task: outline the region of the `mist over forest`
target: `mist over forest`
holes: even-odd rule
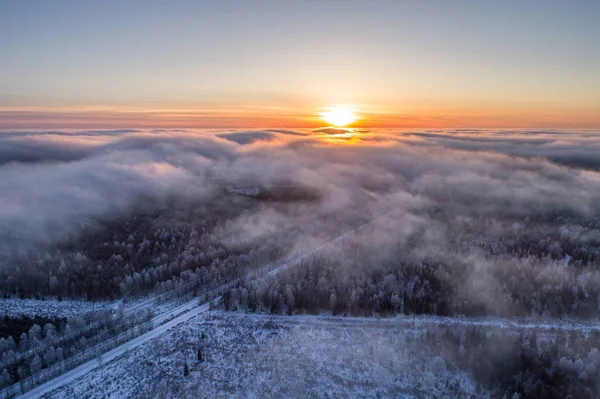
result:
[[[326,132],[279,130],[251,131],[148,131],[130,130],[98,131],[3,132],[0,136],[0,220],[1,288],[3,295],[53,296],[99,299],[121,295],[118,286],[129,276],[145,273],[162,265],[173,265],[176,274],[254,248],[264,247],[268,240],[288,240],[278,250],[285,254],[377,216],[389,213],[387,218],[358,240],[363,244],[362,258],[349,269],[368,274],[379,266],[375,258],[447,264],[449,274],[466,272],[467,281],[479,284],[485,293],[501,295],[503,278],[516,278],[527,261],[528,282],[569,292],[580,290],[595,304],[583,311],[588,317],[597,316],[599,242],[600,182],[597,171],[598,136],[595,132],[525,131],[357,131],[338,129]],[[254,187],[259,195],[239,195],[235,187]],[[211,243],[213,255],[198,243],[199,237]],[[335,261],[350,265],[338,256]],[[138,292],[152,288],[145,284]]]
[[[277,274],[242,280],[223,294],[224,310],[281,315],[328,314],[335,316],[389,317],[399,315],[418,315],[542,320],[563,319],[592,324],[600,315],[600,134],[593,131],[485,130],[299,129],[239,130],[128,130],[13,131],[0,133],[0,294],[6,299],[110,301],[166,294],[201,282],[213,288],[242,277],[268,263],[293,259],[343,234],[344,238]],[[577,344],[577,352],[550,352],[552,345],[544,347],[542,360],[517,338],[510,337],[514,358],[494,358],[478,381],[495,393],[532,392],[560,397],[564,394],[599,395],[597,358],[595,354],[584,377],[585,366],[560,366],[561,380],[554,384],[538,374],[567,358],[574,362],[598,344],[596,335]],[[45,332],[21,335],[32,327],[27,324],[13,337],[1,342],[3,351],[27,350],[32,343],[49,339]],[[11,383],[17,379],[17,363],[12,357],[4,359]],[[77,330],[77,319],[54,323],[59,330]],[[98,318],[108,331],[122,331],[106,315]],[[472,353],[458,362],[473,371],[478,367]],[[523,371],[518,379],[496,373],[503,367]],[[36,370],[54,363],[55,355],[40,360]],[[78,347],[86,348],[93,339],[90,334]],[[527,367],[538,360],[546,366]]]

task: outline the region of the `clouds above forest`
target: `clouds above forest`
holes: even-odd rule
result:
[[[217,134],[217,137],[223,138],[240,144],[250,144],[257,141],[269,141],[274,139],[275,135],[266,131],[244,131],[246,132],[241,132],[223,133]]]
[[[484,308],[510,313],[516,309],[500,295],[504,282],[496,276],[513,269],[542,285],[557,279],[576,281],[575,268],[559,273],[551,262],[546,269],[523,269],[515,251],[553,256],[556,263],[571,255],[575,262],[594,261],[594,246],[600,242],[596,227],[600,218],[600,173],[593,170],[600,140],[595,132],[485,131],[411,131],[346,129],[338,131],[282,130],[249,131],[199,130],[19,132],[0,133],[0,275],[30,278],[17,270],[24,258],[38,266],[53,252],[56,261],[65,254],[64,246],[77,250],[77,236],[90,227],[110,225],[109,238],[116,230],[128,232],[128,222],[141,216],[149,221],[137,234],[152,239],[162,227],[190,233],[188,227],[205,228],[195,209],[218,218],[218,223],[205,231],[228,249],[243,241],[247,247],[276,246],[279,238],[288,237],[280,253],[303,252],[369,220],[378,219],[376,226],[360,231],[352,248],[361,250],[361,267],[373,268],[402,256],[406,262],[460,265],[464,270],[458,279],[453,275],[438,275],[457,295],[457,302],[466,298]],[[354,252],[327,250],[318,254],[359,267]],[[239,196],[231,187],[258,188],[267,196],[262,199]],[[490,252],[508,255],[493,260],[480,249]],[[600,286],[590,274],[583,281]],[[57,272],[40,270],[41,276]]]
[[[429,146],[440,146],[445,148],[472,151],[491,151],[513,156],[532,158],[537,157],[544,157],[552,161],[569,166],[600,170],[600,131],[576,131],[572,132],[527,130],[523,131],[503,130],[457,130],[455,131],[421,132],[411,132],[400,136],[420,139],[413,144]]]
[[[25,240],[48,239],[76,229],[82,218],[98,218],[130,211],[144,198],[159,202],[174,197],[198,201],[211,201],[220,185],[255,185],[263,187],[281,183],[302,185],[322,193],[321,200],[313,211],[359,209],[375,213],[374,207],[407,204],[432,207],[441,206],[460,215],[475,212],[479,215],[525,217],[552,209],[572,215],[596,215],[600,202],[600,176],[579,168],[599,167],[600,137],[593,132],[485,131],[351,131],[298,131],[273,129],[262,131],[218,131],[196,130],[162,131],[119,130],[112,131],[0,132],[0,226],[4,233]],[[560,166],[542,158],[551,160],[571,167]]]

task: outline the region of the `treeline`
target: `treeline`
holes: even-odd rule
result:
[[[555,330],[551,332],[540,332],[529,330],[518,332],[509,330],[475,326],[461,327],[444,326],[413,337],[407,334],[408,342],[413,341],[421,351],[422,356],[434,356],[441,353],[448,367],[467,370],[476,382],[478,392],[491,392],[493,397],[512,399],[510,398],[583,398],[588,399],[597,398],[600,394],[600,386],[597,382],[600,375],[600,352],[597,347],[600,340],[600,332],[584,333]]]
[[[128,280],[135,278],[144,278],[136,284],[137,291],[128,294],[139,294],[152,288],[155,284],[169,279],[183,270],[208,266],[216,259],[227,257],[225,248],[202,243],[209,240],[209,234],[192,230],[186,233],[178,228],[156,230],[152,237],[148,237],[148,233],[133,232],[120,242],[118,237],[110,241],[97,238],[90,238],[90,247],[83,245],[72,251],[56,251],[40,256],[34,253],[27,259],[20,258],[19,268],[5,267],[1,273],[5,276],[0,287],[5,295],[17,295],[21,297],[32,297],[56,296],[82,298],[89,300],[118,297],[121,293],[123,284],[132,285]]]
[[[235,258],[244,255],[251,260],[240,258],[243,265],[257,260],[257,252],[264,254],[267,244],[269,252],[280,252],[289,246],[284,234],[276,235],[276,242],[265,240],[257,242],[241,237],[232,238],[216,229],[246,209],[243,205],[234,206],[225,199],[221,203],[189,209],[185,207],[163,209],[100,221],[89,222],[78,235],[65,238],[53,246],[15,247],[14,253],[6,254],[0,261],[0,295],[7,297],[36,298],[59,297],[81,298],[87,300],[110,299],[143,295],[155,291],[164,291],[178,279],[185,279],[184,272],[206,269],[205,274],[210,274]]]
[[[534,219],[528,217],[522,220],[501,220],[479,219],[472,220],[467,224],[454,221],[449,227],[449,232],[454,239],[453,243],[464,248],[471,247],[481,248],[489,254],[510,256],[520,258],[535,257],[539,259],[548,258],[555,260],[563,260],[574,267],[591,266],[598,270],[600,262],[600,218],[596,217],[584,218],[572,218],[559,215],[548,215],[544,218]]]
[[[564,259],[556,260],[549,256],[518,258],[510,256],[480,253],[476,256],[457,247],[447,248],[447,252],[422,253],[417,255],[405,244],[400,244],[394,249],[387,248],[382,252],[386,255],[374,257],[373,251],[354,241],[324,252],[321,256],[295,265],[273,277],[246,282],[228,292],[223,299],[225,309],[275,313],[318,313],[324,311],[333,313],[359,316],[405,314],[416,314],[518,317],[571,317],[595,319],[600,316],[600,273],[594,264],[566,265]]]
[[[122,304],[114,315],[109,309],[98,312],[90,312],[84,315],[68,318],[60,322],[58,327],[52,323],[47,323],[43,325],[34,324],[28,332],[24,332],[16,339],[11,336],[4,338],[0,338],[0,368],[2,375],[2,386],[8,386],[16,382],[22,381],[28,377],[54,364],[68,359],[74,355],[131,329],[137,325],[151,319],[152,314],[145,311],[126,315]]]
[[[28,381],[32,383],[39,380],[37,373],[57,363],[66,361],[58,366],[64,371],[72,368],[69,362],[72,357],[98,344],[106,346],[107,340],[117,339],[124,343],[128,338],[123,335],[133,338],[142,328],[146,328],[153,315],[146,310],[127,315],[122,301],[115,314],[109,307],[99,312],[92,312],[79,316],[65,319],[59,323],[47,323],[43,326],[34,323],[28,331],[18,335],[0,339],[0,352],[2,356],[0,363],[0,370],[7,370],[1,382],[5,387],[17,382]],[[266,248],[279,248],[271,244],[260,251],[250,251],[249,255],[231,256],[222,261],[216,260],[210,268],[183,271],[178,277],[174,277],[156,286],[157,294],[154,298],[156,302],[167,300],[176,302],[182,298],[189,301],[190,295],[203,298],[206,293],[243,275],[248,269],[267,263],[281,255]],[[128,289],[140,289],[134,286],[123,286]],[[136,280],[131,280],[134,285]]]
[[[24,332],[28,332],[30,328],[37,324],[38,325],[42,326],[49,323],[57,327],[59,326],[61,322],[66,321],[66,319],[53,319],[38,316],[32,317],[22,316],[24,317],[14,317],[2,316],[0,319],[0,348],[2,347],[1,343],[1,339],[5,339],[9,337],[19,337]]]

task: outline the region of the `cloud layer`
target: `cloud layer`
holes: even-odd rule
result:
[[[301,183],[328,192],[330,200],[349,201],[361,197],[357,192],[367,190],[378,196],[404,194],[425,196],[428,200],[445,201],[444,206],[457,206],[462,202],[482,201],[480,211],[495,211],[494,206],[498,201],[517,208],[506,212],[528,215],[543,206],[556,206],[582,215],[597,212],[598,175],[581,170],[600,168],[600,136],[597,132],[519,131],[490,131],[470,130],[409,132],[385,130],[369,132],[338,129],[322,129],[317,132],[281,130],[253,131],[146,131],[135,130],[83,131],[0,132],[0,224],[6,231],[23,232],[28,225],[33,232],[46,231],[51,221],[68,226],[78,217],[99,215],[126,209],[140,196],[162,197],[174,194],[201,195],[212,187],[206,180],[207,174],[233,184],[268,184],[284,181]],[[543,159],[574,167],[562,168]]]
[[[597,132],[519,131],[407,131],[338,129],[314,131],[269,130],[261,131],[189,130],[152,131],[126,130],[106,131],[0,132],[0,255],[18,256],[21,251],[50,246],[76,233],[91,222],[133,213],[145,202],[167,206],[172,199],[193,205],[218,204],[225,186],[250,186],[277,193],[278,198],[302,198],[283,207],[269,201],[242,213],[236,220],[224,221],[220,231],[230,240],[277,235],[295,229],[300,232],[294,247],[299,250],[376,215],[391,214],[380,227],[362,240],[373,251],[372,260],[386,256],[385,247],[391,238],[402,241],[418,239],[413,256],[448,253],[456,247],[456,241],[483,242],[474,246],[498,245],[509,248],[511,242],[539,237],[534,244],[555,256],[574,255],[567,246],[592,248],[600,242],[592,224],[600,219],[600,173],[593,171],[600,166],[600,137]],[[464,261],[486,265],[491,269],[477,267],[474,275],[457,290],[491,292],[496,287],[493,272],[502,269],[500,264],[470,250]],[[481,299],[492,307],[494,300]]]

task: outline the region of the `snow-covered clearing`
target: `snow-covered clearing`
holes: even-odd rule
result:
[[[88,312],[101,310],[107,307],[114,306],[115,303],[110,301],[94,302],[78,300],[66,300],[59,301],[55,299],[39,300],[32,299],[2,298],[0,301],[0,313],[4,316],[16,318],[21,317],[28,317],[32,318],[36,316],[51,318],[63,318],[76,316]]]
[[[235,397],[374,397],[378,394],[384,397],[411,397],[415,394],[428,395],[443,391],[468,395],[474,392],[474,386],[466,372],[448,372],[443,360],[418,357],[419,347],[406,344],[406,335],[394,328],[394,322],[390,320],[346,320],[341,326],[336,318],[269,316],[249,315],[238,313],[210,312],[165,333],[100,368],[45,396],[47,398],[71,398],[80,397],[95,398],[164,397],[214,398]],[[198,348],[202,354],[202,361],[198,361]],[[186,363],[189,373],[185,375]]]
[[[475,384],[467,372],[452,367],[452,361],[438,354],[435,347],[429,347],[420,340],[425,333],[443,335],[442,331],[447,327],[459,330],[469,326],[478,326],[489,332],[502,330],[517,333],[524,330],[539,330],[539,339],[552,340],[554,335],[575,331],[583,333],[600,330],[600,325],[566,321],[556,322],[512,321],[506,320],[432,317],[358,318],[330,316],[277,316],[215,311],[202,314],[196,311],[187,314],[185,323],[176,322],[178,328],[161,327],[159,335],[155,332],[139,346],[132,342],[130,351],[119,350],[120,357],[104,357],[102,366],[75,379],[54,391],[47,390],[46,398],[142,398],[167,397],[210,398],[243,397],[258,398],[269,397],[442,397],[442,393],[452,397],[469,396],[475,392]],[[202,355],[202,361],[198,361],[198,348]]]
[[[59,301],[56,299],[47,299],[43,300],[11,298],[0,298],[0,314],[4,316],[14,318],[27,317],[32,318],[38,316],[52,319],[57,318],[65,318],[77,316],[90,312],[103,310],[107,308],[116,309],[121,301],[90,301],[66,299]],[[129,300],[125,306],[125,313],[135,313],[148,306],[152,305],[156,314],[161,313],[166,311],[177,302],[173,300],[168,300],[164,302],[157,303],[157,296],[151,296],[151,297]]]

